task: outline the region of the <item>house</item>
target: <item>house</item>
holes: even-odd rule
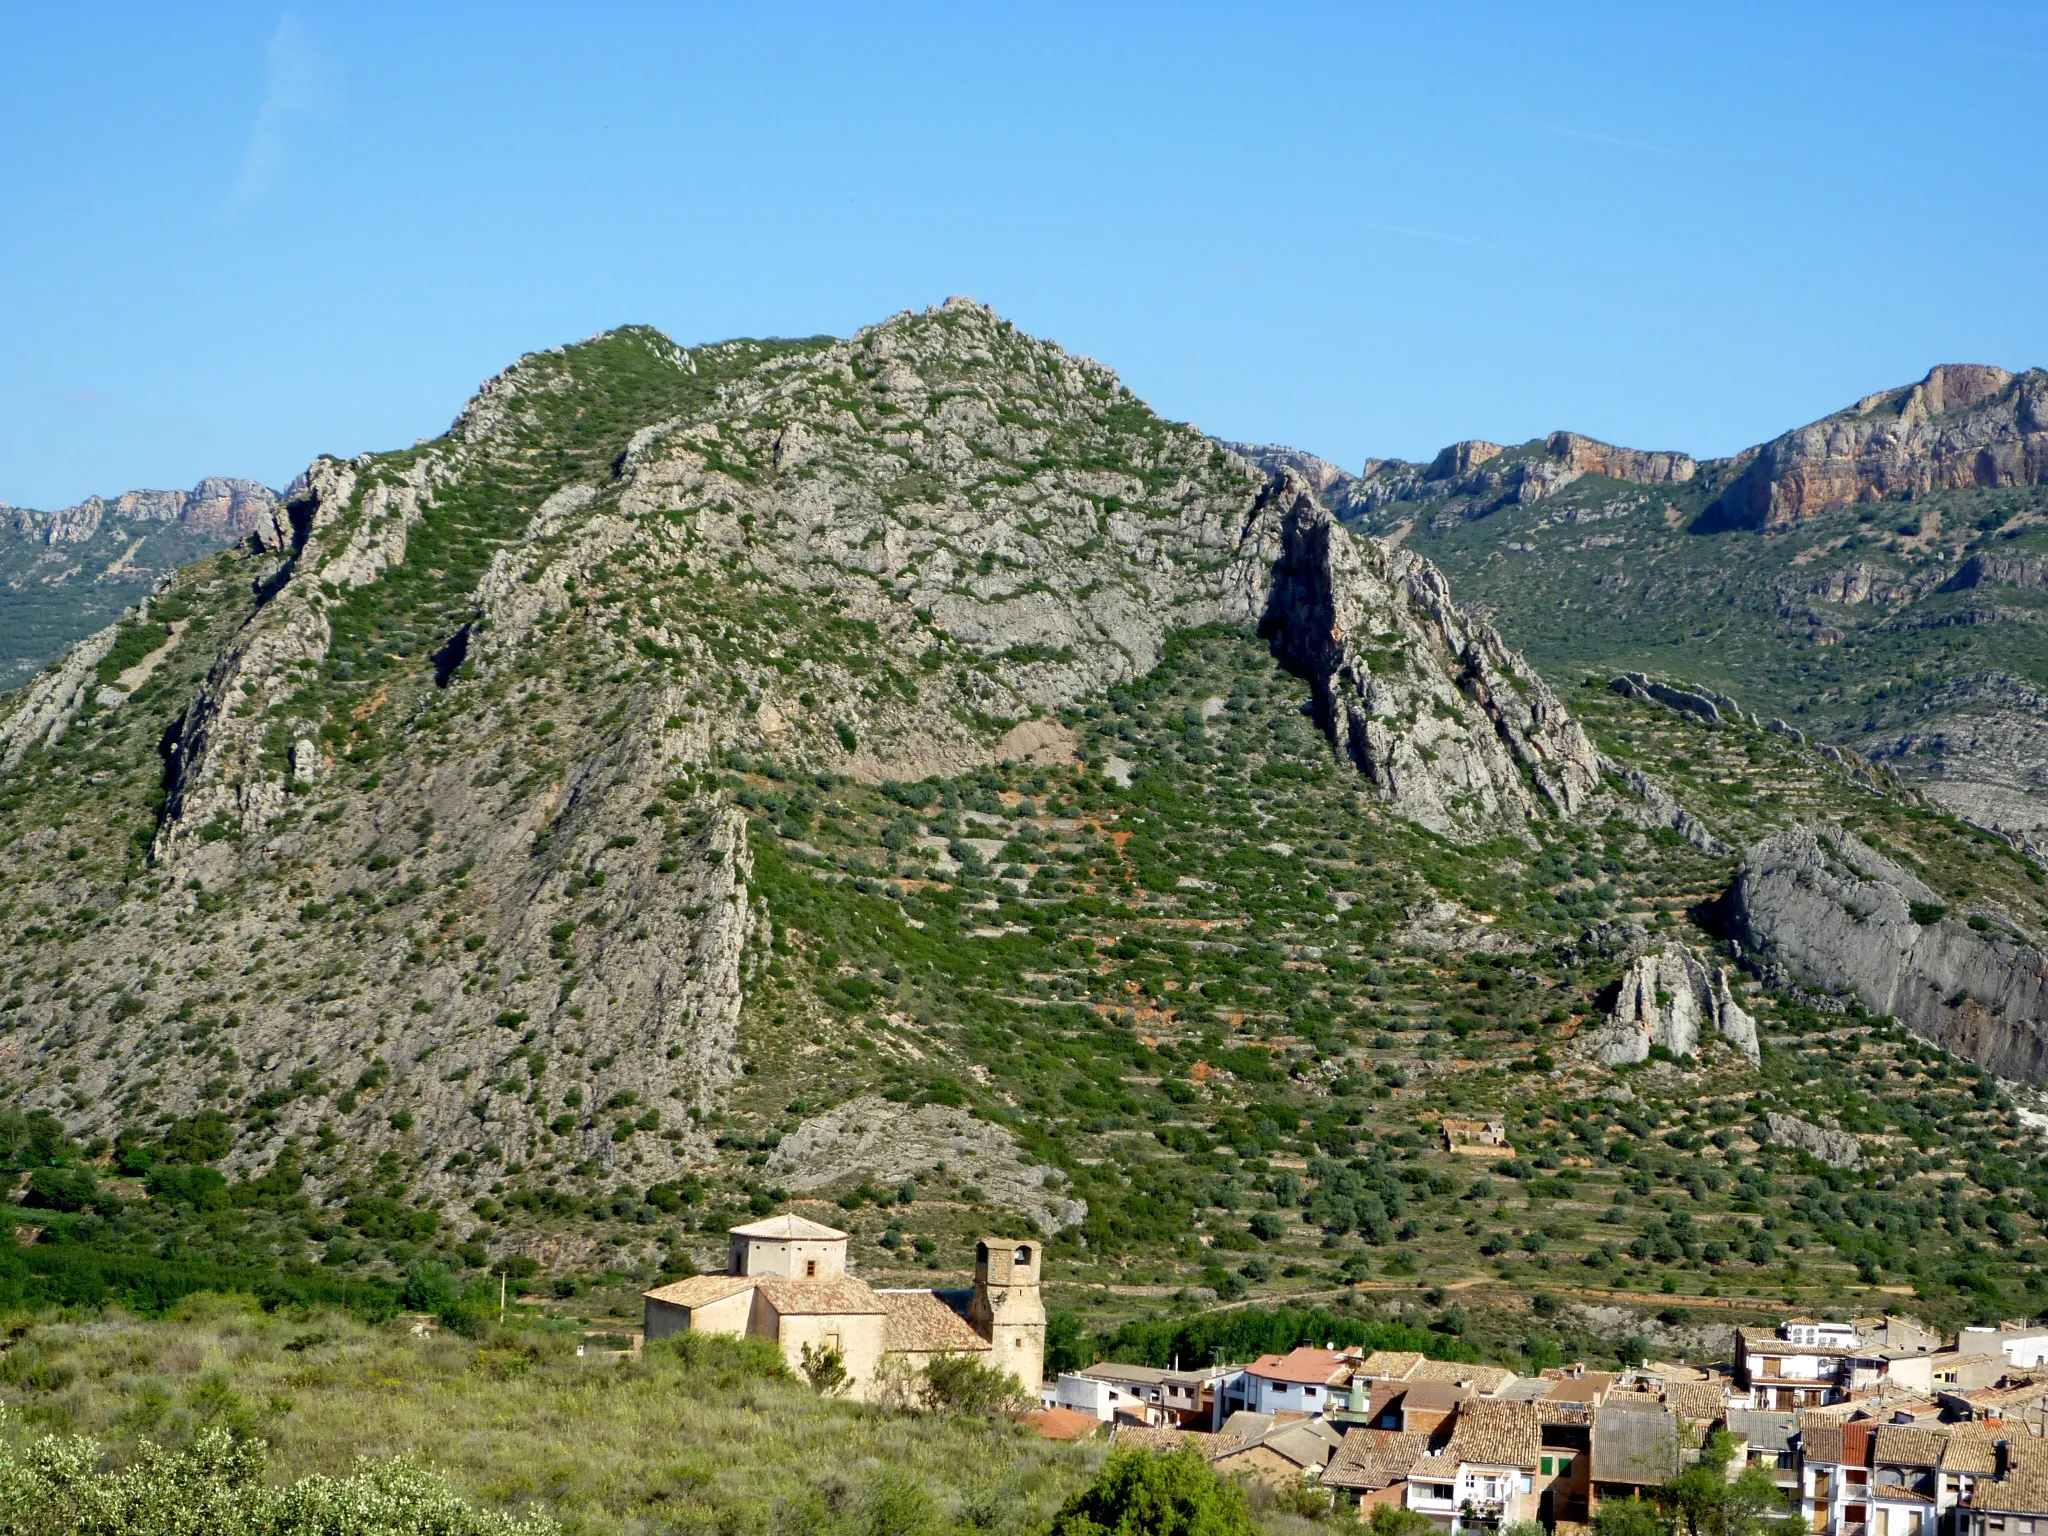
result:
[[[2008,1360],[2001,1352],[1942,1350],[1930,1353],[1916,1353],[1886,1361],[1886,1379],[1923,1394],[1945,1391],[1964,1393],[1995,1385],[2007,1374]]]
[[[1040,1297],[1041,1248],[1034,1242],[988,1237],[978,1243],[974,1286],[967,1292],[876,1290],[847,1271],[847,1234],[793,1213],[730,1229],[727,1272],[693,1277],[642,1293],[648,1341],[690,1330],[773,1339],[793,1368],[801,1369],[804,1350],[836,1352],[847,1373],[850,1395],[864,1399],[877,1395],[889,1375],[915,1372],[941,1356],[967,1354],[1016,1379],[1027,1393],[1037,1395],[1042,1377],[1046,1316]]]
[[[1226,1422],[1222,1435],[1239,1439],[1235,1446],[1219,1446],[1208,1455],[1212,1466],[1222,1475],[1244,1474],[1275,1486],[1319,1478],[1342,1444],[1343,1435],[1324,1419],[1273,1419],[1265,1415],[1239,1413]],[[1266,1420],[1263,1428],[1254,1429],[1258,1420]]]
[[[1996,1442],[1996,1475],[1976,1478],[1968,1495],[1958,1503],[1954,1521],[1954,1536],[2048,1536],[2048,1454],[2043,1440],[2021,1429]]]
[[[1592,1406],[1543,1400],[1532,1404],[1538,1420],[1539,1452],[1535,1486],[1538,1520],[1550,1527],[1561,1521],[1583,1524],[1589,1517],[1591,1498],[1591,1439],[1595,1413]]]
[[[1039,1407],[1024,1415],[1022,1422],[1042,1439],[1058,1442],[1072,1442],[1094,1438],[1101,1430],[1101,1422],[1091,1414],[1060,1406]]]
[[[1426,1361],[1427,1356],[1419,1352],[1405,1351],[1374,1350],[1361,1361],[1357,1373],[1370,1381],[1405,1381],[1412,1372]]]
[[[1213,1422],[1218,1386],[1224,1379],[1236,1373],[1236,1367],[1214,1366],[1196,1370],[1170,1370],[1159,1381],[1158,1405],[1169,1422],[1189,1429],[1202,1428]]]
[[[1096,1374],[1092,1371],[1061,1373],[1051,1388],[1041,1390],[1041,1404],[1089,1414],[1100,1423],[1123,1422],[1150,1426],[1158,1424],[1162,1417],[1150,1404],[1143,1389],[1131,1383]]]
[[[1356,1352],[1301,1346],[1284,1355],[1265,1355],[1245,1368],[1229,1387],[1217,1395],[1219,1412],[1226,1415],[1238,1407],[1257,1413],[1319,1415],[1348,1401],[1348,1381],[1359,1359]]]
[[[1851,1374],[1850,1359],[1858,1350],[1854,1344],[1795,1341],[1785,1336],[1788,1329],[1816,1335],[1822,1327],[1837,1331],[1841,1325],[1823,1325],[1793,1320],[1774,1330],[1752,1327],[1737,1328],[1736,1379],[1741,1390],[1751,1393],[1756,1407],[1773,1410],[1800,1409],[1840,1402],[1846,1394]]]
[[[1998,1355],[2013,1368],[2030,1369],[2048,1363],[2048,1328],[2006,1324],[1998,1328],[1964,1327],[1956,1340],[1956,1352],[1964,1355],[1987,1354]]]
[[[1405,1431],[1433,1434],[1450,1422],[1473,1393],[1466,1387],[1436,1383],[1416,1383],[1405,1388],[1400,1404],[1400,1428]]]
[[[1799,1503],[1800,1491],[1797,1415],[1792,1413],[1733,1408],[1726,1414],[1726,1427],[1741,1445],[1740,1464],[1767,1469],[1788,1506]]]
[[[1460,1405],[1450,1438],[1440,1451],[1419,1457],[1409,1471],[1406,1507],[1453,1535],[1474,1528],[1493,1529],[1534,1518],[1538,1505],[1535,1484],[1541,1450],[1538,1416],[1532,1404],[1474,1397]]]
[[[1590,1456],[1589,1518],[1608,1499],[1640,1498],[1646,1489],[1662,1486],[1676,1473],[1680,1460],[1680,1424],[1674,1415],[1661,1407],[1633,1406],[1617,1408],[1610,1403],[1595,1411]]]
[[[1503,1367],[1483,1364],[1426,1359],[1409,1372],[1405,1379],[1409,1383],[1436,1383],[1457,1385],[1481,1396],[1496,1396],[1517,1379],[1513,1372]]]
[[[1360,1519],[1369,1519],[1373,1509],[1383,1504],[1405,1508],[1408,1478],[1415,1463],[1427,1453],[1429,1437],[1423,1434],[1368,1428],[1350,1430],[1322,1475],[1323,1484],[1358,1507]]]
[[[1500,1120],[1476,1121],[1446,1117],[1440,1123],[1446,1149],[1456,1154],[1485,1157],[1513,1157],[1514,1151],[1508,1140],[1505,1123]]]
[[[1809,1317],[1796,1317],[1782,1321],[1777,1334],[1788,1343],[1808,1345],[1823,1345],[1831,1348],[1854,1349],[1861,1341],[1859,1332],[1855,1324],[1820,1320]]]

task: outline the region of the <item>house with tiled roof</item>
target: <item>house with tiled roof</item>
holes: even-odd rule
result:
[[[1439,1451],[1418,1458],[1409,1471],[1406,1507],[1454,1536],[1469,1529],[1494,1529],[1535,1518],[1539,1502],[1536,1489],[1541,1439],[1538,1412],[1532,1403],[1473,1397],[1460,1404],[1450,1438]]]
[[[1225,1415],[1240,1408],[1259,1413],[1318,1415],[1349,1402],[1349,1381],[1360,1360],[1356,1352],[1301,1345],[1284,1355],[1266,1355],[1251,1363],[1219,1395],[1219,1412]]]
[[[1381,1504],[1405,1507],[1408,1476],[1416,1463],[1427,1453],[1429,1437],[1425,1434],[1360,1427],[1349,1432],[1323,1474],[1323,1485],[1359,1508],[1361,1519],[1369,1518],[1371,1510]]]
[[[688,1330],[772,1339],[794,1369],[801,1369],[805,1352],[837,1354],[848,1376],[850,1396],[873,1397],[889,1375],[915,1373],[942,1356],[970,1355],[1015,1378],[1027,1393],[1037,1395],[1042,1375],[1046,1318],[1039,1292],[1041,1252],[1035,1242],[988,1237],[978,1244],[974,1286],[967,1291],[877,1290],[847,1271],[848,1234],[789,1212],[730,1230],[726,1273],[687,1278],[643,1293],[645,1337],[650,1342]]]
[[[1795,1318],[1774,1328],[1737,1327],[1736,1378],[1741,1389],[1752,1394],[1755,1407],[1776,1410],[1797,1410],[1841,1402],[1852,1383],[1858,1346],[1853,1341],[1853,1330],[1848,1330],[1850,1342],[1834,1342],[1843,1336],[1843,1330]]]
[[[1664,1485],[1678,1470],[1681,1453],[1681,1431],[1678,1419],[1662,1406],[1617,1405],[1612,1395],[1606,1404],[1595,1412],[1591,1439],[1589,1515],[1597,1513],[1600,1504],[1609,1499],[1641,1498],[1646,1490]]]

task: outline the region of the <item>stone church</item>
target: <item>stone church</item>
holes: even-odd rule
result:
[[[847,1234],[790,1213],[730,1230],[727,1271],[697,1276],[644,1292],[647,1341],[692,1329],[775,1340],[792,1369],[800,1369],[803,1346],[839,1352],[850,1380],[849,1396],[870,1397],[888,1366],[917,1371],[939,1355],[966,1354],[1014,1378],[1035,1399],[1043,1375],[1046,1317],[1040,1294],[1041,1248],[1036,1242],[987,1237],[978,1240],[974,1285],[967,1291],[879,1290],[847,1272]]]

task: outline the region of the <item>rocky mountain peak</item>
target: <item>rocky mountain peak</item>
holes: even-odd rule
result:
[[[1937,490],[2010,488],[2048,483],[2048,372],[2037,369],[2016,375],[1988,364],[1938,365],[1918,383],[1864,397],[1851,407],[1783,435],[1739,457],[1731,467],[1740,470],[1707,511],[1707,526],[1734,526],[1779,532],[1834,506],[1907,498]]]
[[[346,1075],[362,1055],[440,1063],[396,1126],[368,1118],[355,1129],[372,1146],[416,1132],[452,1146],[513,1146],[536,1139],[553,1116],[503,1096],[482,1111],[464,1073],[500,1073],[508,1038],[602,1058],[592,1097],[713,1112],[739,1073],[738,1013],[771,923],[752,891],[749,820],[723,773],[741,761],[820,783],[898,784],[972,773],[1010,757],[1076,767],[1075,710],[1154,669],[1175,632],[1258,629],[1314,686],[1318,722],[1367,796],[1456,844],[1580,815],[1599,782],[1594,752],[1561,702],[1485,624],[1459,611],[1434,567],[1340,527],[1292,469],[1276,482],[1192,429],[1157,417],[1104,366],[1022,333],[986,307],[958,300],[834,338],[685,347],[637,326],[527,356],[483,386],[443,438],[393,453],[315,461],[227,558],[190,569],[13,701],[3,731],[10,772],[35,778],[88,719],[102,738],[131,711],[175,709],[142,734],[161,751],[162,805],[125,834],[151,873],[119,888],[110,949],[156,954],[181,986],[267,951],[293,973],[329,964],[348,971],[346,1008],[310,1014],[300,992],[263,988],[237,1005],[238,1059]],[[80,1080],[87,1121],[110,1132],[146,1043],[104,1020],[68,1031],[108,1045]],[[93,690],[97,670],[130,653],[161,658],[178,688]],[[663,1177],[709,1150],[692,1128],[634,1154]],[[302,935],[368,903],[353,953],[322,956]],[[205,1066],[163,1076],[160,1101],[183,1114],[204,1103]]]

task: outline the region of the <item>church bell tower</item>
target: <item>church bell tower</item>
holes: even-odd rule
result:
[[[1028,1396],[1036,1399],[1043,1377],[1047,1317],[1040,1294],[1042,1248],[1038,1242],[985,1236],[978,1241],[974,1284],[967,1321],[991,1343],[989,1366],[1017,1378]]]

